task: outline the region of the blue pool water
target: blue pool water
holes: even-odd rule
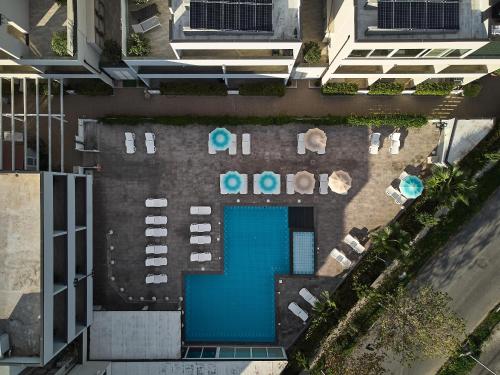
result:
[[[185,340],[189,342],[243,342],[247,343],[260,342],[274,342],[276,338],[275,325],[275,299],[274,274],[290,274],[290,259],[288,217],[288,209],[284,207],[231,207],[224,207],[224,274],[210,275],[186,275],[185,280]]]

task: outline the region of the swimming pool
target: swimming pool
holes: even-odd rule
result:
[[[275,301],[274,274],[290,274],[290,256],[288,218],[288,207],[255,207],[229,206],[224,208],[224,274],[202,275],[198,274],[185,276],[185,342],[228,342],[243,343],[272,342],[276,341],[275,320]]]

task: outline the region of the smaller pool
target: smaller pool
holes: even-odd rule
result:
[[[314,274],[314,232],[293,232],[293,274]]]

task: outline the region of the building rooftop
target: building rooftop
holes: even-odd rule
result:
[[[9,334],[10,344],[13,348],[12,356],[32,357],[40,355],[41,311],[41,229],[40,174],[32,173],[17,174],[13,173],[0,174],[0,208],[0,273],[0,333],[5,332]]]

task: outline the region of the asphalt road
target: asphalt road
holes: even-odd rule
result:
[[[467,332],[472,331],[483,319],[486,315],[500,300],[500,189],[498,189],[487,202],[482,210],[453,238],[449,242],[440,255],[427,265],[416,281],[417,285],[430,284],[440,290],[447,292],[452,298],[451,306],[457,313],[465,319]],[[385,367],[395,375],[434,375],[446,359],[436,360],[417,361],[410,369],[397,362],[388,362]]]

